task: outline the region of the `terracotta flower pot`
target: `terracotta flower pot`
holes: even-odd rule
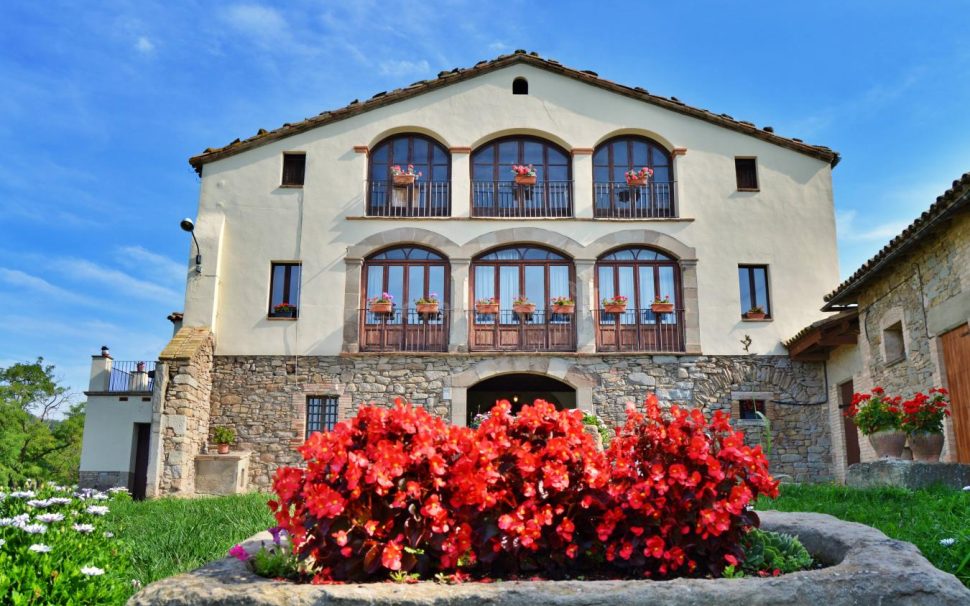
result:
[[[751,320],[762,320],[766,318],[766,313],[762,312],[749,312],[744,312],[744,318]]]
[[[575,304],[554,304],[551,309],[552,313],[559,314],[574,314],[575,310]]]
[[[627,184],[630,186],[643,186],[647,184],[648,178],[645,176],[637,178],[629,177],[627,179]]]
[[[218,444],[217,448],[219,454],[228,454],[230,450],[230,445],[228,444]]]
[[[402,174],[400,175],[393,175],[393,185],[400,187],[411,185],[415,182],[416,175],[410,174]]]
[[[515,175],[515,183],[519,185],[535,185],[537,180],[536,175],[529,176],[527,175]]]
[[[906,441],[906,433],[895,430],[889,430],[887,431],[879,431],[868,436],[869,441],[879,458],[887,458],[898,459],[901,457]]]
[[[371,302],[369,308],[372,313],[377,313],[384,314],[391,313],[393,309],[393,302]]]
[[[526,316],[534,313],[536,306],[534,303],[526,303],[522,304],[513,304],[513,311],[521,316]]]
[[[655,313],[672,313],[674,309],[674,303],[653,303],[651,306],[651,311]]]
[[[942,433],[924,432],[915,432],[909,434],[909,445],[912,451],[913,459],[917,461],[930,462],[939,462],[944,443],[944,436]]]
[[[608,313],[624,313],[627,307],[627,303],[612,303],[610,304],[604,304],[604,311]]]
[[[440,303],[417,303],[416,306],[418,313],[422,315],[435,315],[439,313],[440,307]]]
[[[499,311],[499,303],[476,303],[476,312],[480,314],[497,314]]]

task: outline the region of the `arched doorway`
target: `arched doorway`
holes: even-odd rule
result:
[[[483,380],[467,389],[467,416],[466,423],[470,425],[476,414],[486,413],[500,400],[508,400],[512,405],[513,414],[525,404],[530,404],[537,399],[543,399],[553,404],[560,409],[569,409],[576,408],[576,389],[568,384],[548,376],[524,373],[512,373],[500,375]]]

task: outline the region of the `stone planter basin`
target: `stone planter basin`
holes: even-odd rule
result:
[[[768,512],[760,512],[763,529],[796,534],[816,559],[828,564],[828,568],[794,573],[775,578],[746,578],[733,580],[681,579],[666,581],[551,581],[448,585],[426,582],[409,585],[386,583],[319,586],[284,583],[258,577],[233,557],[215,561],[195,571],[153,583],[131,598],[129,606],[168,605],[217,605],[244,604],[251,606],[312,605],[370,606],[465,605],[537,606],[544,603],[565,606],[642,606],[654,604],[687,606],[728,605],[802,605],[811,606],[862,605],[901,606],[970,605],[970,591],[952,575],[934,568],[912,544],[893,540],[871,527],[839,520],[825,514]],[[270,542],[270,533],[260,533],[243,544],[251,552],[258,550],[261,541]]]

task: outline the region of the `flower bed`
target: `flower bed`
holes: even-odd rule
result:
[[[114,490],[108,493],[86,490],[77,491],[64,487],[45,485],[35,489],[19,490],[0,489],[0,603],[5,604],[91,604],[118,603],[128,596],[133,580],[125,574],[129,556],[126,546],[107,531],[104,519],[113,501],[129,498],[127,492]]]

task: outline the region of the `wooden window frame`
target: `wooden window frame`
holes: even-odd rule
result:
[[[649,308],[653,301],[639,301],[640,295],[640,275],[639,268],[646,266],[652,268],[655,295],[662,294],[660,290],[660,267],[672,267],[674,271],[674,281],[676,304],[675,311],[683,311],[684,307],[682,292],[683,288],[679,263],[666,252],[647,246],[624,246],[604,253],[597,261],[594,270],[594,277],[597,308],[601,306],[599,271],[601,267],[614,267],[613,278],[614,293],[619,294],[619,267],[631,267],[633,271],[633,289],[635,300],[630,302],[629,308],[643,310]],[[604,257],[620,252],[635,249],[641,249],[653,251],[666,256],[670,260],[643,260],[637,259],[627,260],[605,259]],[[640,315],[637,313],[637,325],[642,325]],[[657,319],[653,324],[660,324],[658,313]]]
[[[392,191],[393,178],[390,172],[390,166],[399,165],[403,168],[410,164],[427,164],[429,173],[423,176],[411,186],[407,187],[407,208],[418,203],[423,195],[431,195],[426,187],[442,183],[448,184],[447,193],[447,204],[442,213],[432,213],[431,216],[451,216],[451,198],[452,160],[450,151],[446,146],[432,137],[418,133],[404,132],[388,136],[371,148],[368,154],[367,179],[368,183],[366,197],[365,213],[369,216],[381,216],[376,209],[384,207],[375,205],[374,183],[385,183],[384,192]],[[387,147],[387,173],[383,175],[374,175],[374,158],[383,147]],[[428,145],[427,159],[414,159],[414,144],[416,140],[425,141]],[[407,139],[407,156],[404,160],[394,158],[395,142],[403,139]],[[444,180],[432,180],[435,166],[445,167],[446,175]],[[444,162],[435,164],[434,157],[436,148],[444,154]],[[423,189],[420,184],[425,184]],[[389,204],[389,200],[384,201]]]
[[[387,247],[377,251],[364,260],[361,286],[361,308],[366,309],[368,302],[367,286],[369,282],[369,273],[372,268],[379,266],[385,268],[382,273],[382,287],[381,292],[388,292],[389,266],[403,266],[403,273],[402,296],[404,300],[398,304],[401,309],[410,309],[407,304],[415,299],[408,291],[410,285],[408,280],[409,268],[413,266],[424,267],[424,286],[425,292],[420,296],[427,296],[430,292],[430,267],[443,267],[444,280],[443,285],[443,292],[439,294],[442,308],[449,309],[450,299],[450,264],[448,258],[441,253],[428,247],[408,244]],[[374,259],[378,256],[389,251],[404,248],[424,250],[439,256],[441,259]]]
[[[281,188],[303,188],[305,183],[306,171],[306,152],[283,152],[282,157],[282,161]],[[288,159],[298,157],[302,158],[302,166],[300,172],[300,177],[299,182],[293,181],[287,181],[288,172],[287,167]]]
[[[573,259],[560,252],[548,247],[530,244],[511,244],[490,249],[477,256],[470,264],[469,284],[470,288],[470,300],[474,308],[476,294],[475,267],[490,266],[495,268],[493,275],[495,297],[501,299],[500,285],[501,281],[499,267],[515,266],[520,268],[519,275],[519,290],[515,295],[522,295],[525,291],[526,280],[524,268],[528,266],[543,266],[543,272],[545,299],[549,299],[550,275],[550,267],[554,265],[559,266],[566,265],[568,269],[569,297],[575,301],[575,265]],[[561,259],[484,260],[481,258],[504,250],[517,248],[532,248],[546,251],[561,256]],[[547,310],[551,307],[550,300],[540,302],[532,301],[538,310]],[[471,316],[472,325],[486,325],[490,323],[476,323],[474,311]]]
[[[759,422],[762,420],[754,413],[760,412],[767,417],[767,401],[759,398],[742,398],[738,400],[738,421],[755,421]],[[752,404],[753,411],[749,412],[750,416],[745,416],[746,404]]]
[[[757,299],[754,275],[755,270],[762,269],[765,274],[765,298],[764,307],[766,312],[765,316],[765,320],[769,320],[773,319],[773,309],[771,301],[771,289],[769,267],[767,264],[738,264],[738,270],[747,270],[748,274],[749,297],[753,306],[760,304]],[[741,313],[742,319],[748,321],[758,321],[751,319],[745,318],[744,315],[748,310],[742,308]],[[739,279],[739,293],[740,291],[740,277]]]
[[[504,178],[500,175],[501,167],[498,148],[499,144],[515,141],[517,145],[517,158],[512,164],[524,165],[524,146],[526,142],[539,143],[543,145],[543,161],[541,165],[542,181],[549,182],[549,148],[554,148],[565,156],[565,165],[567,169],[567,181],[572,181],[572,165],[570,152],[551,140],[531,135],[512,135],[491,140],[481,145],[470,154],[470,167],[472,176],[474,181],[476,158],[484,150],[489,147],[495,147],[494,159],[491,163],[483,162],[476,162],[483,166],[492,165],[492,181],[499,182],[506,182],[516,180],[510,172],[504,174]]]
[[[735,170],[737,191],[742,192],[760,192],[760,177],[758,169],[758,164],[757,157],[751,156],[737,156],[735,159]],[[742,163],[751,163],[751,173],[755,182],[753,187],[742,185]]]
[[[302,262],[296,261],[271,261],[269,284],[269,298],[267,317],[274,319],[295,319],[299,318],[300,310],[300,303],[299,299],[302,293]],[[296,312],[294,318],[287,318],[275,315],[273,298],[275,269],[282,266],[286,268],[283,277],[284,282],[283,285],[284,301],[289,303],[295,306]],[[293,286],[292,267],[300,267],[300,283],[296,284],[297,301],[289,301],[289,295]]]
[[[305,434],[304,439],[308,439],[313,433],[325,431],[331,431],[338,421],[339,415],[339,396],[330,394],[328,395],[308,395],[306,398],[306,413]],[[319,411],[314,409],[319,407]]]

